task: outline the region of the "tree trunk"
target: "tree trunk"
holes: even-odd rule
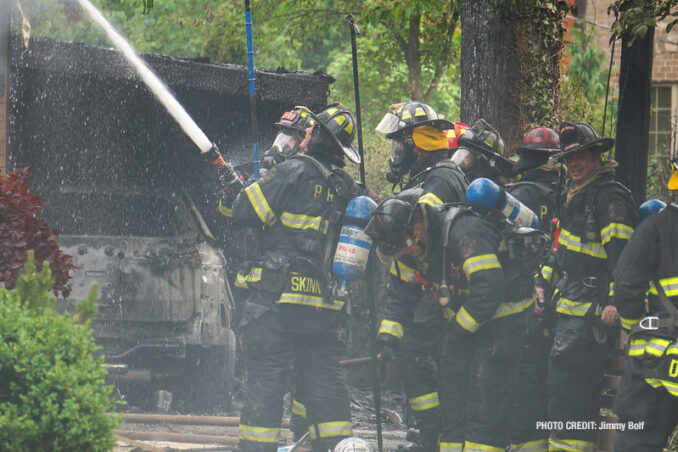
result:
[[[520,110],[519,105],[520,69],[517,56],[512,43],[509,19],[497,16],[487,0],[460,0],[461,22],[461,104],[460,113],[461,121],[471,125],[478,119],[483,118],[496,128],[505,140],[507,149],[512,149],[511,137],[515,136],[519,125]]]
[[[642,203],[646,197],[647,164],[649,140],[650,110],[650,97],[653,51],[654,28],[649,28],[643,39],[637,39],[632,46],[627,47],[628,37],[623,37],[622,42],[622,48],[619,83],[619,102],[616,137],[615,158],[619,163],[618,179],[632,191],[636,205]]]

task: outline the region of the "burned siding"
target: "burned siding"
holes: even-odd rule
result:
[[[33,37],[26,52],[16,37],[12,43],[10,93],[10,123],[8,151],[8,170],[28,166],[38,193],[65,187],[112,186],[184,189],[191,195],[211,228],[217,226],[215,172],[200,159],[198,150],[140,80],[116,50]],[[246,164],[251,161],[247,67],[211,64],[155,55],[142,55],[143,59],[159,74],[189,114],[202,129],[235,164]],[[325,106],[331,77],[322,75],[257,71],[257,109],[261,154],[275,135],[274,123],[283,111],[295,105],[306,105],[314,110]]]

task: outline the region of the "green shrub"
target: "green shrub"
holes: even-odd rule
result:
[[[53,310],[54,299],[48,293],[53,284],[48,262],[44,261],[41,273],[36,271],[32,252],[29,252],[25,272],[20,277],[15,290],[0,289],[0,450],[13,451],[110,451],[114,444],[112,430],[119,420],[106,414],[115,408],[116,402],[111,396],[112,387],[104,385],[105,369],[101,367],[104,358],[94,359],[93,354],[96,350],[87,318],[91,315],[96,286],[86,301],[80,303],[81,309],[77,318],[85,320],[83,325],[78,323],[68,314],[60,315]]]

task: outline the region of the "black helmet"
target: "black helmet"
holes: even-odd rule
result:
[[[584,123],[575,123],[563,122],[560,126],[559,133],[561,152],[553,157],[557,160],[561,160],[570,155],[576,152],[584,150],[589,150],[593,153],[602,153],[610,149],[614,144],[614,140],[606,137],[599,138],[591,125]]]
[[[469,149],[476,152],[480,158],[477,160],[483,160],[491,170],[504,177],[511,177],[513,174],[513,163],[508,159],[503,156],[504,152],[504,142],[498,131],[483,119],[480,119],[474,123],[472,128],[467,130],[458,139],[460,150],[465,149]],[[453,161],[455,157],[453,154]]]
[[[377,133],[388,139],[392,139],[411,131],[415,127],[426,125],[443,130],[454,128],[453,123],[445,119],[441,119],[432,107],[428,104],[416,101],[411,101],[402,105],[396,114],[388,113],[383,117],[376,129]]]
[[[333,140],[346,157],[353,162],[357,164],[361,163],[361,158],[357,151],[351,146],[356,130],[356,122],[352,114],[343,106],[337,103],[328,106],[315,116],[321,127],[329,133]]]
[[[270,149],[266,151],[262,165],[269,168],[282,161],[295,155],[299,150],[299,146],[303,141],[305,137],[305,130],[314,126],[318,123],[308,108],[297,106],[292,110],[284,112],[279,121],[274,124],[281,128]]]
[[[422,193],[422,189],[409,189],[401,192],[396,197],[384,199],[378,206],[367,225],[364,232],[374,240],[376,241],[380,251],[385,255],[395,255],[405,247],[404,240],[406,235],[410,232],[415,216],[418,200]]]

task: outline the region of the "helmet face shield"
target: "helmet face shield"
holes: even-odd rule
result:
[[[475,153],[463,147],[459,147],[454,153],[451,158],[452,162],[455,164],[466,174],[472,171],[475,166],[477,162],[477,157]]]
[[[392,113],[386,113],[379,123],[375,129],[376,133],[383,139],[386,140],[386,135],[398,130],[398,125],[400,120],[397,116]]]
[[[272,148],[287,158],[294,156],[299,150],[299,145],[301,141],[298,135],[288,130],[284,130],[279,132],[272,146]]]

